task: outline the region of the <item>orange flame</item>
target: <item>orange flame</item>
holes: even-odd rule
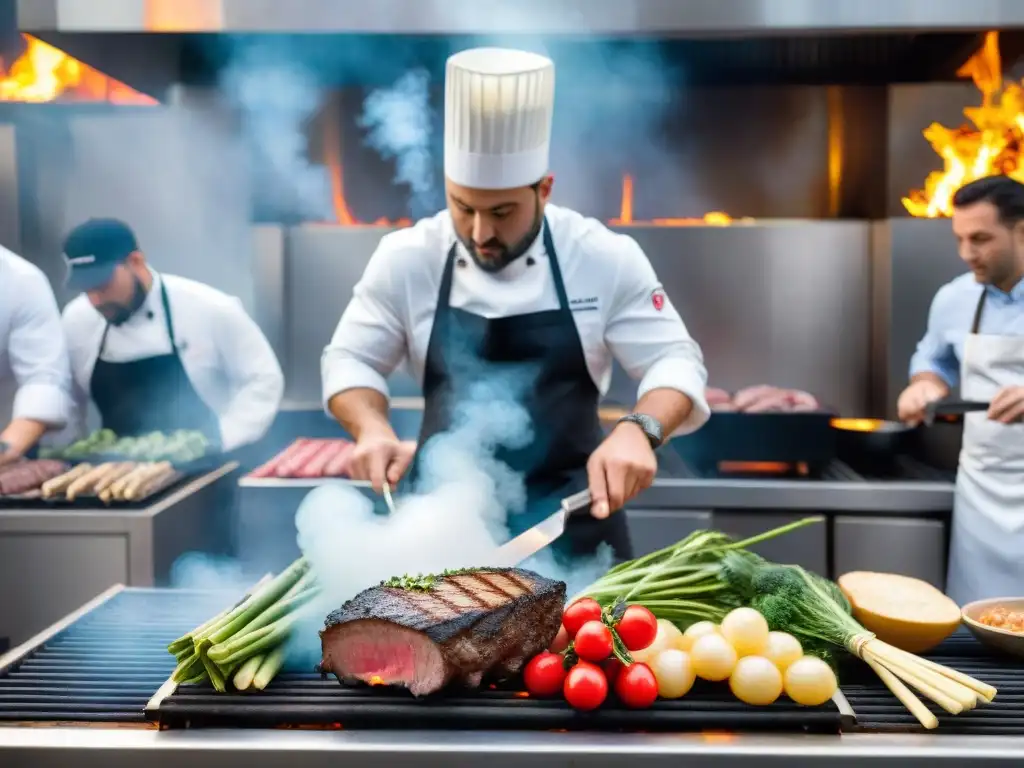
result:
[[[52,102],[58,100],[80,102],[104,102],[125,105],[158,105],[157,101],[106,75],[48,44],[30,35],[23,35],[26,45],[24,53],[9,66],[3,65],[3,76],[0,80],[0,102]]]
[[[968,182],[990,175],[1007,175],[1024,183],[1024,170],[1021,166],[1020,154],[1024,137],[1024,89],[1017,83],[1004,84],[998,38],[998,32],[988,32],[982,47],[957,71],[959,77],[970,77],[982,95],[982,105],[963,109],[963,113],[970,123],[953,130],[935,122],[922,132],[943,162],[945,169],[928,174],[923,189],[913,190],[901,202],[913,217],[944,218],[952,214],[952,198],[958,188]]]
[[[620,209],[620,214],[617,218],[610,220],[609,224],[616,226],[639,224],[668,227],[695,226],[728,226],[736,223],[747,224],[754,223],[752,218],[734,219],[724,212],[710,212],[699,218],[657,218],[647,221],[634,221],[633,212],[633,191],[634,185],[632,175],[623,175]]]
[[[408,219],[400,219],[394,222],[382,217],[370,223],[358,221],[352,213],[346,198],[342,157],[341,131],[337,121],[333,116],[336,112],[329,112],[324,124],[323,160],[328,170],[331,184],[332,204],[337,224],[348,227],[403,227],[412,225],[412,221]]]
[[[376,686],[385,685],[385,682],[382,677],[374,675],[376,676],[371,676],[370,681],[369,679],[368,684],[372,686]]]

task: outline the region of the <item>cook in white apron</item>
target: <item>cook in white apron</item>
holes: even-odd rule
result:
[[[961,606],[979,599],[1024,595],[1024,423],[1003,424],[989,419],[985,412],[966,414],[956,486],[947,587],[947,594]],[[961,363],[961,393],[964,400],[990,402],[1003,388],[1024,385],[1024,336],[980,335],[979,328],[987,291],[983,289],[965,345]]]

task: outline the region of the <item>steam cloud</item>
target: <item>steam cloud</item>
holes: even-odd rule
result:
[[[461,397],[452,429],[431,439],[422,449],[421,475],[414,491],[396,499],[396,514],[389,516],[376,515],[373,503],[354,487],[331,484],[315,489],[303,500],[296,517],[299,545],[323,588],[322,610],[314,623],[296,634],[289,658],[306,665],[316,663],[320,651],[316,633],[324,615],[364,589],[398,574],[434,573],[451,568],[487,566],[496,547],[509,539],[508,515],[522,512],[527,497],[523,478],[494,456],[499,446],[516,450],[532,443],[533,430],[528,413],[520,403],[527,370],[506,369],[478,381]],[[587,586],[612,565],[612,551],[605,547],[593,558],[576,561],[569,567],[557,562],[549,549],[543,551],[522,566],[567,583],[571,594]]]
[[[329,177],[325,168],[309,163],[305,124],[316,114],[321,102],[321,90],[310,71],[291,60],[281,46],[258,42],[241,46],[221,76],[221,88],[230,102],[241,113],[243,133],[265,162],[257,165],[258,173],[252,181],[260,203],[273,209],[283,218],[295,217],[306,220],[326,220],[333,217]]]
[[[395,159],[395,183],[408,185],[411,191],[410,211],[416,219],[430,213],[435,204],[434,170],[431,151],[432,127],[432,115],[429,102],[429,75],[425,70],[419,69],[404,74],[392,87],[371,92],[365,101],[358,123],[360,127],[368,130],[367,143],[385,159]]]

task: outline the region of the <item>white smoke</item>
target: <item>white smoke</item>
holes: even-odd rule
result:
[[[303,500],[296,517],[299,545],[314,570],[330,605],[336,608],[362,590],[391,577],[406,574],[433,573],[452,568],[488,566],[495,549],[510,538],[508,516],[522,512],[527,496],[523,478],[494,456],[499,446],[514,450],[531,444],[534,432],[528,412],[521,404],[522,387],[512,382],[527,382],[526,371],[515,372],[506,369],[492,378],[479,380],[460,398],[452,430],[434,436],[422,449],[421,475],[414,491],[396,498],[396,514],[388,516],[375,514],[373,502],[354,487],[337,484],[321,486]],[[574,562],[568,568],[559,564],[550,550],[543,551],[522,566],[569,583],[570,591],[587,586],[610,567],[613,553],[606,547],[595,558]]]
[[[256,42],[241,46],[220,76],[220,85],[225,95],[241,116],[243,134],[262,161],[255,165],[257,175],[252,182],[260,204],[272,207],[279,216],[300,218],[306,220],[326,220],[333,217],[329,174],[324,167],[309,162],[306,124],[318,112],[322,99],[322,90],[309,70],[293,61],[278,44]]]
[[[434,171],[431,152],[432,118],[429,101],[429,75],[424,69],[406,72],[392,87],[373,91],[366,99],[357,125],[368,130],[367,143],[384,158],[395,160],[395,183],[408,185],[411,192],[410,208],[413,215],[419,217],[430,212],[434,204]]]

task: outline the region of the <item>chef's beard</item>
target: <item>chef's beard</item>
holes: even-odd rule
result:
[[[142,306],[146,300],[147,291],[141,280],[136,276],[132,274],[133,284],[133,293],[132,297],[127,305],[122,305],[114,302],[101,304],[97,309],[107,320],[111,325],[118,326],[122,325],[130,319]]]
[[[535,218],[528,233],[511,247],[506,245],[495,237],[480,246],[484,248],[494,248],[497,252],[497,256],[484,256],[479,253],[471,238],[458,237],[479,268],[490,273],[497,273],[522,256],[529,250],[540,233],[543,223],[543,217],[539,200],[537,200],[535,206]]]

